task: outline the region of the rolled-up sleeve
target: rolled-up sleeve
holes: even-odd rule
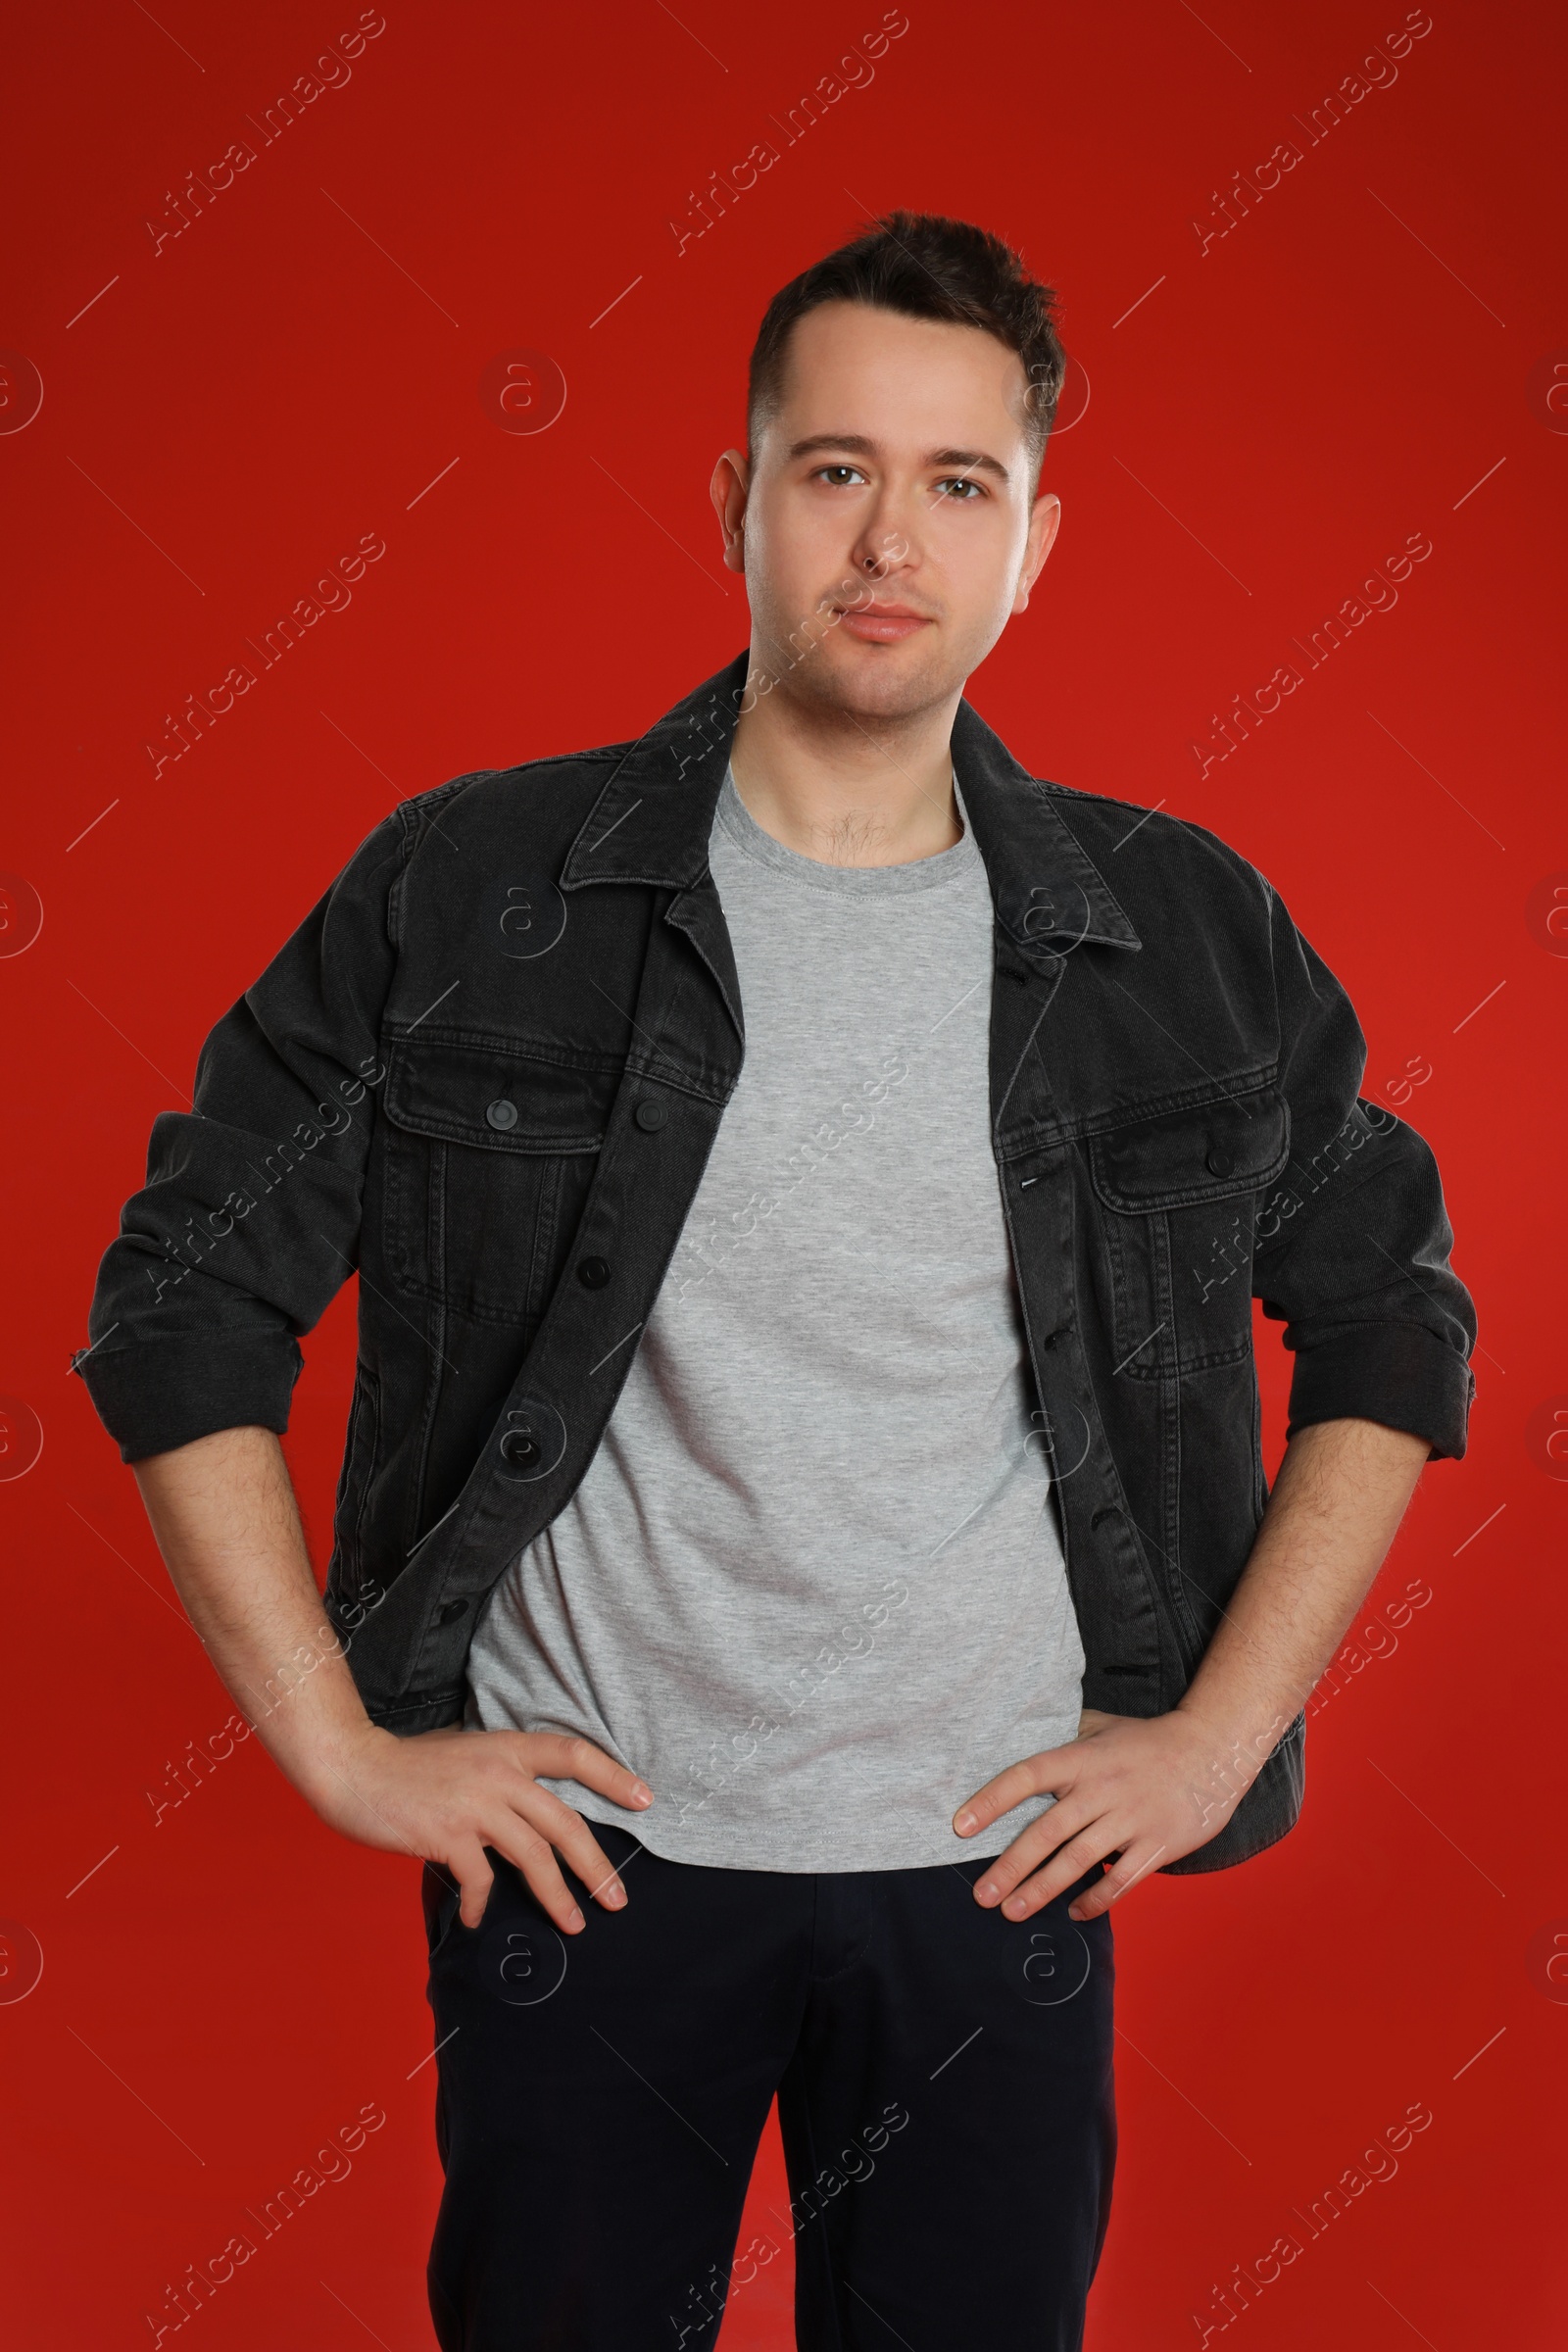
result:
[[[1284,1345],[1295,1353],[1287,1432],[1339,1417],[1363,1417],[1424,1438],[1435,1457],[1462,1457],[1476,1384],[1469,1364],[1478,1330],[1472,1296],[1449,1264],[1453,1238],[1434,1153],[1418,1131],[1358,1092],[1367,1059],[1364,1036],[1346,991],[1298,929],[1271,887],[1272,949],[1280,1029],[1280,1082],[1291,1115],[1291,1161],[1259,1211],[1254,1241],[1253,1290],[1266,1316],[1284,1322]]]
[[[152,1129],[145,1187],[125,1202],[119,1234],[102,1258],[89,1316],[88,1345],[73,1361],[126,1462],[173,1448],[223,1428],[255,1424],[282,1433],[302,1360],[299,1346],[358,1262],[364,1170],[377,1102],[379,1023],[396,957],[390,919],[408,828],[398,811],[378,825],[265,972],[213,1029],[200,1053],[192,1112],[159,1114]]]

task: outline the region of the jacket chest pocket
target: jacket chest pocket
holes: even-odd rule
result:
[[[561,1271],[590,1187],[620,1075],[618,1065],[586,1067],[528,1058],[518,1052],[402,1041],[388,1050],[384,1112],[384,1243],[387,1264],[397,1288],[483,1323],[530,1324],[542,1313]]]
[[[1128,1377],[1156,1378],[1237,1360],[1248,1352],[1251,1339],[1251,1271],[1256,1197],[1282,1174],[1289,1160],[1290,1108],[1276,1086],[1115,1128],[1089,1141],[1088,1155],[1110,1273],[1117,1369]]]

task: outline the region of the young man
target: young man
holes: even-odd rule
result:
[[[1047,290],[991,235],[936,217],[893,216],[776,296],[753,352],[748,455],[728,450],[712,477],[725,563],[747,581],[751,646],[636,742],[461,778],[394,809],[203,1051],[194,1116],[166,1115],[101,1276],[80,1373],[138,1478],[169,1568],[228,1687],[293,1784],[345,1836],[422,1858],[446,2184],[429,2268],[431,2312],[448,2352],[712,2344],[725,2296],[794,2240],[802,2346],[1079,2346],[1115,2165],[1109,1908],[1150,1872],[1230,1868],[1285,1836],[1302,1803],[1304,1701],[1370,1586],[1426,1459],[1464,1452],[1475,1328],[1430,1150],[1358,1091],[1366,1052],[1350,1003],[1256,869],[1200,825],[1030,778],[962,698],[965,681],[1029,599],[1060,519],[1038,475],[1063,365]],[[323,1616],[279,1446],[304,1334],[357,1264],[362,1346]],[[1261,1467],[1251,1297],[1296,1349],[1288,1451],[1271,1496]],[[777,2092],[794,2203],[736,2259],[755,2146]]]

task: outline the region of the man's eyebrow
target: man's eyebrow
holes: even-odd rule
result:
[[[962,470],[988,470],[1005,484],[1009,479],[1007,469],[998,459],[984,452],[949,448],[930,453],[927,463],[946,466]]]
[[[823,451],[840,451],[854,455],[871,457],[878,455],[878,446],[870,437],[853,433],[820,433],[793,442],[787,453],[789,460]],[[1010,479],[1007,468],[990,453],[950,447],[928,452],[923,462],[927,465],[949,466],[961,470],[987,470],[1005,485]]]

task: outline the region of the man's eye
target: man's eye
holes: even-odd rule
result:
[[[950,477],[938,484],[939,493],[944,496],[956,496],[959,503],[969,503],[975,498],[983,495],[979,485],[966,477]]]
[[[831,465],[818,469],[819,478],[829,479],[833,486],[844,486],[847,479],[858,476],[858,469],[848,465]]]

